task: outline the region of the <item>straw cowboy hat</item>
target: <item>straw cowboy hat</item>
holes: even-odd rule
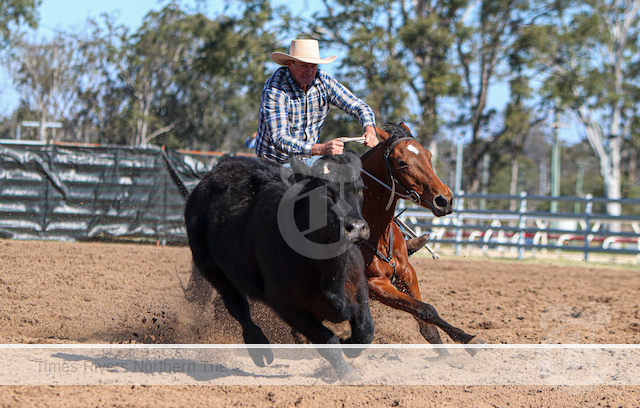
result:
[[[319,46],[317,40],[309,39],[298,39],[292,41],[290,47],[290,54],[275,52],[270,55],[273,61],[280,65],[286,65],[286,60],[293,60],[313,64],[324,64],[333,62],[338,57],[335,55],[322,59],[319,55]]]

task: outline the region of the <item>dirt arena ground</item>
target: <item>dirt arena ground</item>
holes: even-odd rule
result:
[[[188,248],[92,243],[31,242],[0,240],[0,343],[241,343],[240,329],[215,300],[204,311],[185,302],[177,275],[188,280],[190,259]],[[636,344],[640,342],[640,267],[556,262],[513,262],[445,257],[436,262],[424,256],[411,258],[420,278],[422,294],[449,322],[492,343],[615,343]],[[0,386],[0,407],[66,407],[285,406],[308,407],[324,406],[457,407],[640,407],[640,386],[340,386],[334,385],[300,386],[48,386]],[[372,312],[376,328],[374,343],[424,343],[413,318],[373,301]],[[262,319],[267,336],[277,342],[290,342],[289,329]]]

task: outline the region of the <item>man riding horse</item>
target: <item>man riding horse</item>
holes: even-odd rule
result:
[[[379,142],[376,135],[374,114],[370,107],[348,89],[322,70],[318,69],[318,64],[326,64],[335,61],[336,56],[320,58],[318,41],[310,39],[298,39],[291,42],[289,54],[278,52],[272,53],[271,57],[273,61],[282,66],[266,82],[261,95],[258,130],[255,145],[255,150],[258,157],[285,164],[290,156],[294,155],[310,166],[322,155],[335,155],[343,153],[344,145],[341,140],[331,140],[325,143],[319,143],[320,134],[331,105],[338,107],[358,120],[364,131],[364,144],[370,147],[376,146]],[[423,247],[426,241],[426,237],[417,237],[406,241],[409,254]]]

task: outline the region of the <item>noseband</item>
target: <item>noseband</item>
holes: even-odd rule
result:
[[[388,211],[392,204],[395,195],[396,195],[402,198],[411,200],[414,204],[419,205],[421,204],[421,197],[415,190],[411,190],[404,186],[395,176],[390,160],[390,155],[396,145],[400,142],[407,140],[416,140],[412,137],[399,137],[385,149],[384,155],[388,178],[390,181],[391,186],[381,181],[363,169],[362,172],[392,192],[385,209]],[[396,191],[396,185],[400,186],[405,191],[405,195]]]

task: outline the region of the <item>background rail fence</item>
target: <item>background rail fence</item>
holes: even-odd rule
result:
[[[402,213],[399,217],[419,234],[429,233],[431,242],[438,248],[444,244],[452,245],[458,255],[464,247],[481,249],[485,256],[490,249],[517,253],[518,259],[522,259],[528,249],[532,255],[550,250],[581,252],[585,261],[589,261],[589,255],[593,253],[604,253],[616,255],[636,255],[636,261],[640,261],[640,199],[624,199],[612,200],[588,195],[584,197],[556,197],[528,195],[524,193],[518,196],[469,194],[461,193],[456,196],[454,203],[454,212],[448,216],[437,219],[430,211],[412,206],[407,207],[399,206]],[[611,216],[605,213],[606,204],[616,202],[622,205],[622,216]],[[552,201],[558,202],[559,212],[553,213],[548,210]]]
[[[220,152],[176,151],[155,146],[141,147],[82,145],[55,143],[47,145],[37,142],[0,141],[0,237],[17,239],[98,240],[116,240],[186,244],[186,232],[183,219],[184,200],[179,183],[190,192],[202,177],[224,154]],[[434,217],[430,211],[400,202],[400,218],[419,233],[430,233],[432,245],[452,245],[457,254],[465,247],[476,247],[486,254],[490,250],[515,252],[521,260],[527,250],[534,256],[539,251],[555,250],[581,252],[587,261],[591,253],[601,253],[633,255],[640,261],[640,200],[626,199],[614,200],[592,197],[570,197],[486,195],[460,193],[455,197],[453,214],[440,218]],[[605,206],[613,201],[622,205],[622,215],[613,217],[606,214]],[[553,200],[558,203],[559,213],[549,212]]]

